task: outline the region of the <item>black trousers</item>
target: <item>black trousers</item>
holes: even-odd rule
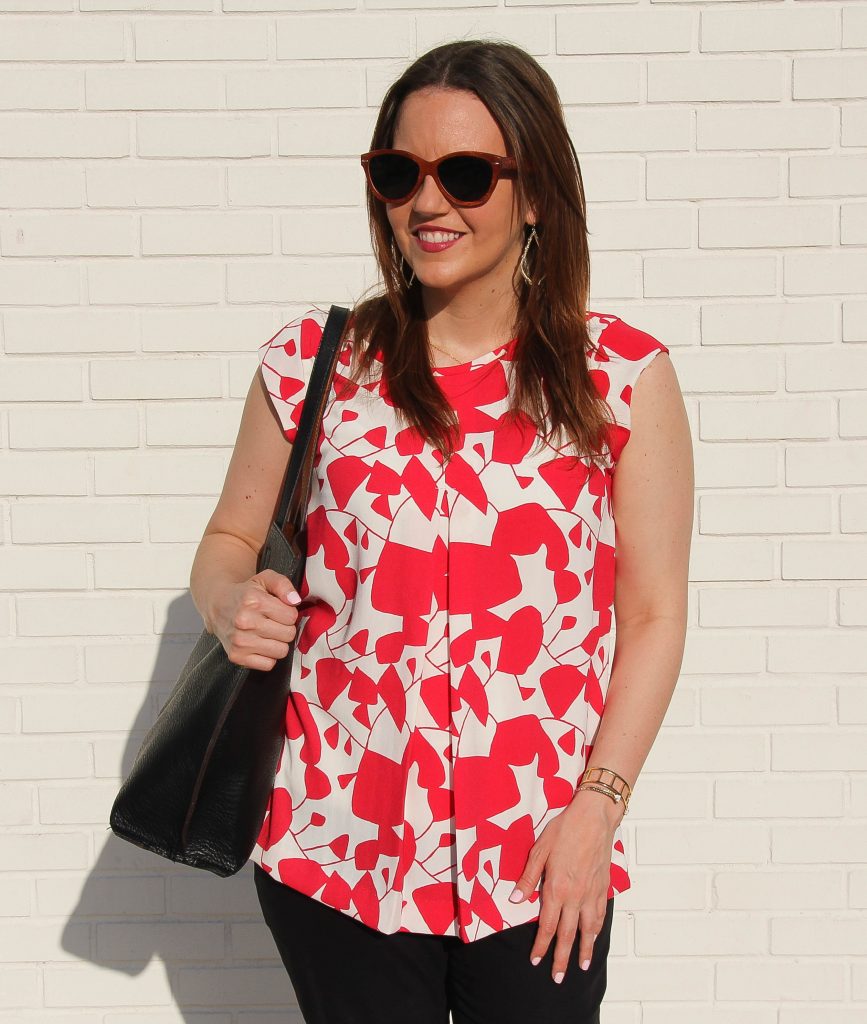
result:
[[[599,1010],[607,985],[607,965],[614,900],[609,898],[604,923],[595,941],[589,970],[580,970],[576,935],[563,981],[557,985],[551,975],[556,934],[538,966],[529,961],[539,922],[531,921],[465,944],[457,937],[400,932],[387,935],[284,884],[254,863],[255,886],[262,911],[292,984],[306,1024],[449,1024],[450,1012],[453,1024],[599,1024]]]

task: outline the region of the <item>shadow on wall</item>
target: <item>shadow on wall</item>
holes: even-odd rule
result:
[[[102,780],[107,782],[103,831],[95,831],[98,856],[59,938],[64,952],[105,970],[81,976],[81,969],[60,967],[46,978],[46,1005],[139,1010],[148,1009],[147,1024],[171,1024],[179,1020],[199,1024],[229,1024],[236,1019],[274,1020],[286,1024],[303,1022],[292,988],[258,904],[251,863],[229,878],[174,863],[120,839],[108,829],[108,812],[122,778],[108,779],[118,771],[108,757]],[[188,593],[170,604],[155,667],[146,698],[122,752],[120,771],[123,779],[129,773],[144,736],[168,696],[203,625]],[[97,776],[100,772],[100,751],[96,753]],[[267,1011],[280,1011],[272,1018]]]

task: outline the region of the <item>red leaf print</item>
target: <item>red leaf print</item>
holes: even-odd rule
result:
[[[487,496],[477,474],[459,454],[455,454],[450,461],[445,472],[446,483],[483,512],[487,510],[488,502]]]
[[[553,716],[558,719],[563,718],[581,694],[584,687],[585,678],[577,667],[566,665],[559,665],[542,673],[540,680],[540,686]]]
[[[345,910],[350,907],[351,899],[351,887],[334,872],[330,876],[321,896],[323,902],[336,909]]]
[[[327,882],[328,876],[319,864],[304,858],[283,858],[278,863],[279,876],[286,884],[290,884],[309,895],[313,895]]]
[[[348,384],[355,340],[349,331],[324,411],[307,507],[307,558],[299,589],[302,600],[285,717],[285,737],[255,855],[271,876],[377,930],[458,936],[465,943],[539,917],[539,891],[520,904],[507,904],[544,820],[567,805],[591,756],[611,669],[616,534],[613,516],[613,461],[629,437],[630,406],[639,374],[663,345],[612,315],[588,312],[587,356],[591,382],[612,406],[609,467],[603,470],[578,459],[558,438],[541,439],[526,412],[510,410],[511,344],[433,376],[457,416],[456,449],[450,461],[405,422],[389,396],[382,351],[370,377]],[[294,440],[326,313],[313,308],[260,347],[263,380],[286,438]],[[614,834],[608,896],[629,888],[626,854],[620,835]]]
[[[383,825],[399,825],[403,820],[402,797],[404,789],[404,773],[400,764],[371,750],[366,750],[362,756],[352,794],[352,812],[363,820]]]
[[[454,882],[439,882],[421,886],[414,891],[414,899],[420,913],[430,930],[431,934],[438,935],[444,935],[455,917],[456,892]]]

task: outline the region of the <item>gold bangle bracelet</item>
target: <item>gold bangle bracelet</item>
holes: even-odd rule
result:
[[[578,787],[578,791],[587,790],[591,790],[602,793],[610,797],[616,803],[622,802],[624,807],[624,817],[628,811],[628,798],[624,797],[622,793],[606,785],[593,782],[582,782]]]
[[[612,770],[598,766],[593,766],[586,769],[582,776],[581,782],[578,787],[579,791],[585,785],[589,788],[604,787],[596,791],[605,792],[614,799],[615,803],[622,801],[624,805],[624,816],[628,811],[628,806],[632,791],[630,786],[624,778]],[[614,785],[617,780],[621,783],[620,788]],[[602,778],[606,774],[610,779]]]
[[[598,766],[593,766],[586,769],[582,776],[582,781],[594,781],[613,786],[615,780],[619,780],[622,784],[621,790],[627,794],[631,795],[631,787],[625,778],[612,770]],[[610,779],[603,778],[603,775],[609,775]],[[597,773],[594,778],[593,773]]]

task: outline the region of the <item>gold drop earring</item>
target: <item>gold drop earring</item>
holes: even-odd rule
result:
[[[406,262],[402,252],[400,258],[400,272],[402,278],[408,289],[412,285],[416,277],[414,269],[412,269],[412,273],[409,281],[406,281],[404,266]]]
[[[531,243],[535,240],[539,246],[538,236],[535,229],[535,223],[531,227],[531,231],[527,238],[520,260],[520,271],[524,279],[528,285],[532,285],[533,281],[529,276],[525,263],[526,257]]]

